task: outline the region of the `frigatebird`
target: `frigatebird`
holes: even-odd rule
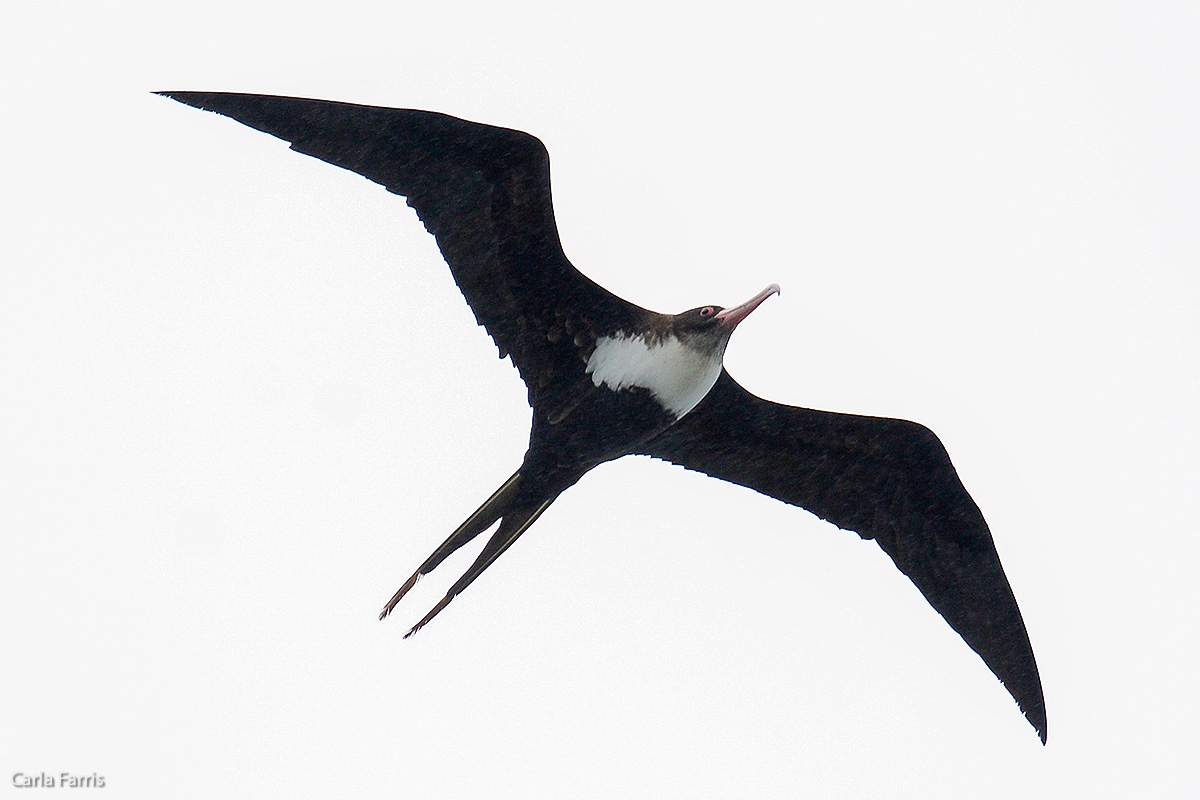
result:
[[[651,312],[610,293],[575,269],[562,250],[552,207],[548,151],[534,135],[431,112],[277,96],[175,91],[159,93],[194,107],[221,114],[289,142],[292,149],[359,174],[406,198],[437,244],[473,313],[526,383],[533,413],[529,447],[518,470],[425,560],[388,602],[379,617],[386,617],[410,588],[454,551],[499,523],[475,562],[407,636],[424,626],[504,552],[560,494],[596,465],[630,454],[650,455],[766,494],[876,542],[1002,682],[1045,743],[1046,717],[1040,677],[1023,620],[983,516],[963,486],[940,440],[927,427],[905,420],[834,413],[773,403],[745,391],[723,368],[722,357],[734,328],[780,287],[772,285],[737,307],[704,306],[673,315]]]

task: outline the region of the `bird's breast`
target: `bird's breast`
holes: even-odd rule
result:
[[[720,374],[722,366],[721,353],[703,354],[670,335],[649,340],[645,336],[618,334],[598,338],[593,352],[588,361],[586,371],[596,386],[616,391],[637,387],[647,389],[661,405],[678,419],[693,409],[712,388]]]

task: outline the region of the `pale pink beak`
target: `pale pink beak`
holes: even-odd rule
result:
[[[776,284],[772,284],[755,296],[741,305],[723,310],[717,314],[716,318],[722,326],[727,328],[731,331],[743,320],[770,296],[780,293],[780,287]]]

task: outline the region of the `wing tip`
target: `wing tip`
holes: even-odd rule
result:
[[[1043,746],[1047,745],[1047,720],[1044,705],[1040,705],[1036,707],[1024,712],[1024,716],[1030,724],[1035,730]]]
[[[205,105],[224,93],[170,90],[155,90],[152,94],[174,100],[183,104],[202,110],[213,111]]]
[[[174,90],[153,90],[151,94],[164,97],[182,102],[187,102],[180,98],[191,96],[192,95],[203,94],[197,92]]]

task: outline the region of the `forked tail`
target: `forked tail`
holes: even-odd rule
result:
[[[384,619],[422,576],[432,571],[448,556],[500,520],[500,525],[470,568],[450,588],[441,601],[404,636],[410,636],[430,621],[487,568],[524,532],[557,497],[557,493],[532,501],[520,491],[521,475],[519,469],[481,506],[432,553],[400,588],[382,610],[379,619]]]

